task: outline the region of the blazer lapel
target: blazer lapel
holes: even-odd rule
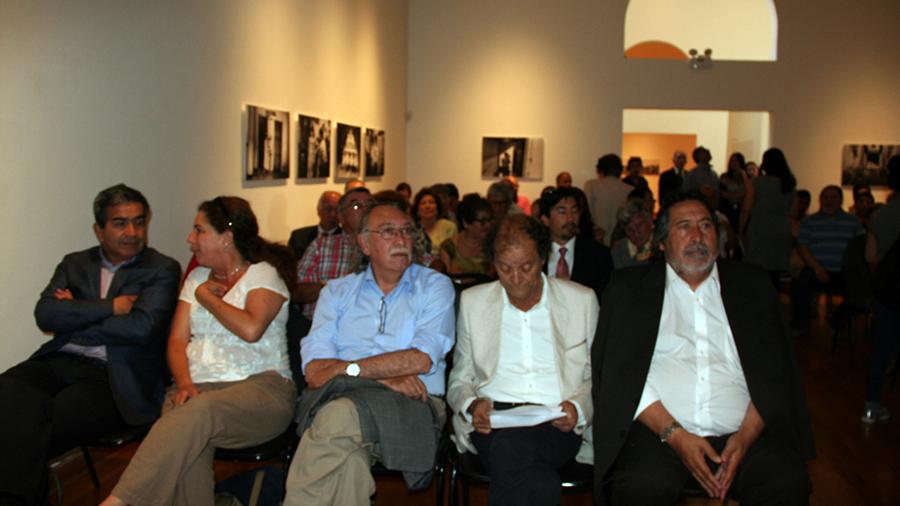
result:
[[[88,285],[90,292],[96,299],[100,299],[100,273],[101,265],[99,247],[89,256],[87,268],[87,275]]]
[[[499,282],[494,282],[485,302],[481,307],[481,311],[477,313],[478,317],[472,320],[472,324],[478,326],[480,330],[472,329],[472,333],[485,335],[486,339],[473,340],[473,357],[484,357],[484,363],[486,370],[487,378],[492,378],[496,370],[499,358],[499,349],[501,330],[501,320],[503,309],[503,288]]]

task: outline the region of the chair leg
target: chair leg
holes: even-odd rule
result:
[[[455,460],[451,462],[450,474],[450,478],[448,500],[451,506],[459,506],[459,501],[457,487],[458,486],[457,465]]]
[[[101,486],[92,458],[88,449],[86,446],[80,446],[81,450],[94,488],[99,489]]]
[[[444,502],[444,482],[445,478],[446,462],[440,462],[437,467],[436,473],[436,506],[443,506]]]

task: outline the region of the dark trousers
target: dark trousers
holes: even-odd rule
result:
[[[101,361],[63,353],[52,353],[39,357],[29,359],[0,374],[0,479],[0,501],[4,504],[43,504],[45,500],[43,486],[48,458],[67,450],[86,440],[102,435],[125,425],[114,403],[108,381],[107,367]]]
[[[900,340],[900,311],[888,308],[876,299],[873,303],[872,335],[873,339],[872,348],[868,359],[866,385],[866,402],[880,402],[888,364]]]
[[[791,290],[793,313],[792,327],[799,329],[808,329],[810,325],[810,309],[814,292],[821,291],[828,293],[843,293],[843,275],[839,272],[828,272],[830,280],[827,285],[820,282],[811,268],[804,267],[796,279],[792,281]],[[839,307],[838,311],[843,310]]]
[[[471,433],[471,439],[478,452],[478,456],[489,473],[490,481],[488,502],[490,506],[513,505],[557,506],[561,497],[560,479],[557,470],[576,456],[583,438],[573,432],[562,432],[548,422],[534,427],[496,429],[486,435],[475,432]]]
[[[689,485],[700,488],[675,451],[640,422],[634,422],[625,443],[604,484],[609,495],[609,505],[674,505],[679,501],[682,491]],[[808,505],[811,486],[804,462],[798,454],[764,433],[753,444],[741,462],[727,496],[738,500],[742,506],[765,505]],[[719,454],[727,443],[727,436],[706,438]]]

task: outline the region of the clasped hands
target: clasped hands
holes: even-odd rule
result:
[[[706,439],[681,428],[670,434],[667,442],[678,455],[696,480],[710,496],[724,500],[738,467],[750,444],[739,431],[729,437],[721,455],[716,452]],[[706,459],[715,463],[719,466],[714,474]]]
[[[481,434],[488,434],[492,431],[490,417],[493,408],[491,400],[486,398],[478,398],[469,406],[469,411],[472,416],[472,421],[474,429]],[[553,420],[551,424],[562,432],[569,432],[575,427],[578,417],[577,410],[572,402],[568,401],[563,401],[560,406],[567,416]]]

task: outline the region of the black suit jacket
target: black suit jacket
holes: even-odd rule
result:
[[[289,239],[288,244],[289,247],[298,261],[302,258],[305,251],[311,243],[315,240],[318,235],[318,224],[297,229],[292,232]],[[339,226],[336,233],[342,233]]]
[[[598,303],[602,303],[601,296],[611,276],[613,266],[610,249],[587,236],[579,235],[576,239],[574,249],[574,265],[570,274],[570,280],[594,290],[597,297]],[[549,266],[545,263],[543,272],[547,273]]]
[[[133,425],[148,424],[159,416],[167,373],[165,354],[167,335],[177,301],[181,270],[178,262],[147,247],[135,261],[120,268],[115,274],[109,287],[106,299],[100,299],[100,258],[98,246],[90,249],[66,255],[58,266],[36,305],[35,318],[42,331],[54,333],[53,339],[42,346],[33,356],[39,356],[54,352],[69,343],[84,345],[106,345],[109,380],[115,402],[125,421]],[[120,295],[138,295],[129,314],[117,316],[113,315],[113,298]],[[55,289],[69,289],[75,300],[57,300],[54,296]]]
[[[677,174],[673,167],[660,175],[659,182],[659,201],[663,202],[666,197],[669,193],[675,192],[681,189],[683,182],[683,171],[681,176]]]
[[[656,342],[664,296],[666,271],[664,262],[657,261],[646,265],[615,271],[605,293],[592,350],[592,400],[596,408],[593,424],[595,497],[602,497],[603,478],[611,467],[628,434],[643,390]],[[755,266],[719,259],[718,266],[723,302],[752,400],[765,423],[765,431],[807,458],[814,456],[814,450],[808,413],[790,336],[784,320],[781,305],[766,273]]]

